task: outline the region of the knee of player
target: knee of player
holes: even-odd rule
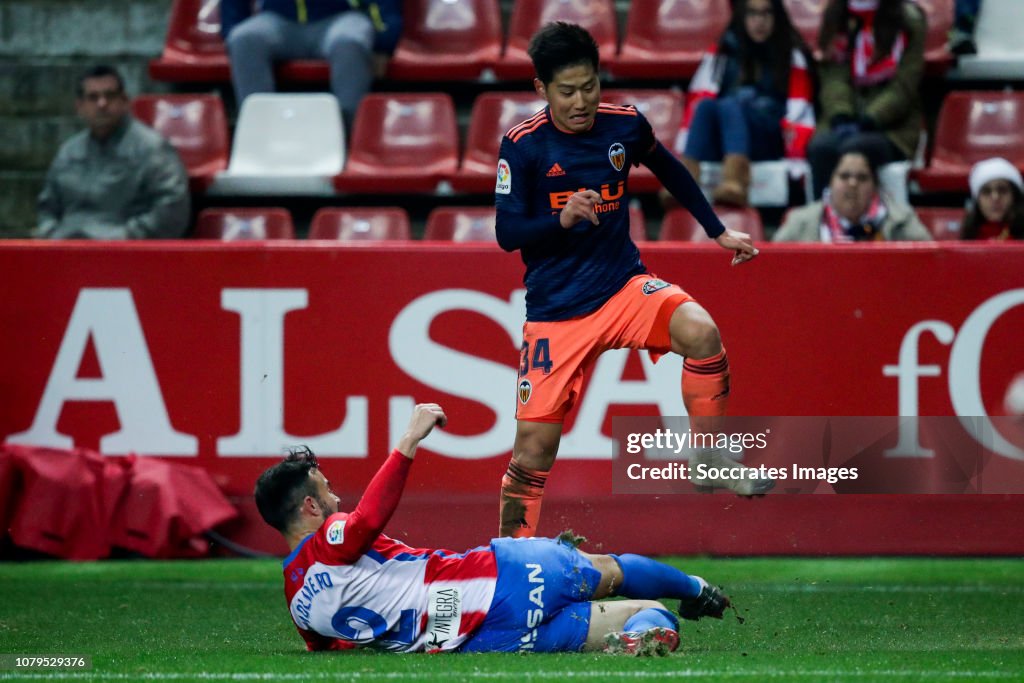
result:
[[[703,358],[712,356],[718,353],[722,347],[721,337],[717,326],[709,316],[705,315],[689,316],[683,324],[675,326],[672,332],[674,347],[678,347],[684,356],[695,358]]]

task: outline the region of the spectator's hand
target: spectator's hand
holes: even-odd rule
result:
[[[757,256],[760,252],[753,246],[751,236],[746,233],[732,230],[727,228],[725,232],[720,235],[716,238],[716,242],[723,248],[735,251],[732,261],[733,266],[744,263],[751,260]]]
[[[565,229],[571,228],[582,220],[588,220],[595,225],[599,225],[599,221],[594,207],[602,202],[600,195],[595,190],[586,190],[581,192],[576,192],[570,197],[566,205],[562,210],[559,217],[560,225]]]
[[[435,426],[444,427],[448,421],[443,409],[437,404],[430,403],[416,405],[406,431],[396,448],[412,460],[419,442],[428,436]]]

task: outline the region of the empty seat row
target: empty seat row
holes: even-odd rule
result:
[[[327,207],[317,211],[310,224],[308,239],[344,241],[406,241],[411,239],[410,221],[406,210],[396,207]],[[197,218],[194,234],[197,238],[227,241],[258,240],[295,240],[296,232],[290,213],[284,208],[256,208],[210,208],[202,210]],[[495,211],[493,207],[439,207],[429,213],[422,239],[427,241],[478,242],[495,243]],[[668,213],[662,225],[660,240],[698,242],[707,240],[703,230],[687,211],[680,209]],[[720,207],[718,213],[723,222],[730,228],[750,233],[756,241],[764,240],[764,229],[757,210]],[[640,207],[632,204],[629,209],[631,238],[637,242],[646,241],[646,222]]]
[[[166,136],[178,150],[187,168],[195,190],[206,190],[216,181],[221,194],[256,192],[273,194],[375,193],[383,194],[432,193],[448,189],[465,193],[488,193],[493,190],[498,146],[504,132],[545,105],[534,92],[488,92],[475,100],[461,158],[454,103],[447,94],[370,94],[361,103],[350,146],[344,140],[336,102],[329,94],[253,95],[245,101],[229,158],[229,139],[223,103],[214,95],[142,95],[133,101],[134,114]],[[1024,170],[1024,93],[997,91],[953,91],[942,102],[927,164],[911,171],[910,178],[924,192],[966,193],[970,166],[983,159],[1001,155]],[[605,90],[604,99],[617,104],[632,103],[649,119],[658,137],[667,142],[674,136],[683,113],[683,94],[673,90]],[[658,180],[643,165],[630,174],[631,191],[652,192],[659,188]]]
[[[730,19],[730,0],[638,0],[631,3],[620,43],[614,0],[515,0],[509,22],[507,41],[502,28],[499,0],[404,0],[404,32],[389,65],[387,76],[392,79],[433,81],[530,78],[533,73],[526,50],[530,37],[543,24],[560,19],[585,25],[598,42],[606,69],[616,78],[641,79],[689,78],[694,72],[702,54],[719,36]],[[229,80],[230,66],[220,34],[219,0],[174,0],[163,54],[149,65],[153,79],[176,82],[221,82]],[[943,71],[953,63],[946,46],[946,37],[953,23],[952,0],[917,0],[930,19],[925,58],[931,71]],[[785,0],[796,27],[813,46],[816,37],[825,0]],[[327,64],[317,61],[297,61],[281,64],[279,77],[292,81],[326,81]]]
[[[328,94],[261,94],[248,97],[242,107],[231,151],[223,103],[216,95],[142,95],[133,100],[133,112],[142,121],[156,128],[178,149],[196,191],[212,190],[219,194],[288,194],[379,193],[383,194],[430,193],[449,187],[457,192],[486,193],[493,192],[498,148],[502,134],[543,107],[545,102],[533,92],[482,93],[474,103],[461,165],[455,107],[447,94],[369,94],[360,105],[350,145],[345,142],[336,100]],[[671,90],[607,90],[604,99],[614,103],[633,103],[647,116],[659,137],[667,141],[676,133],[683,113],[683,95]],[[650,170],[641,167],[631,174],[631,189],[651,193],[660,186]]]

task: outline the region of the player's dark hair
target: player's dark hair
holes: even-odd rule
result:
[[[257,507],[262,517],[269,525],[282,532],[286,531],[306,496],[317,496],[315,485],[309,474],[311,470],[318,469],[318,462],[314,453],[306,446],[290,449],[284,460],[266,470],[259,478],[256,484],[254,494]]]
[[[119,92],[124,92],[125,88],[124,80],[118,71],[114,67],[104,64],[100,64],[92,67],[81,75],[78,80],[76,87],[76,96],[81,99],[84,95],[85,81],[89,79],[107,77],[112,77],[117,81]]]
[[[599,50],[596,42],[587,30],[578,25],[565,22],[557,21],[545,25],[533,36],[527,50],[532,62],[538,79],[545,85],[550,84],[557,72],[565,68],[582,64],[590,64],[596,72],[599,68]]]

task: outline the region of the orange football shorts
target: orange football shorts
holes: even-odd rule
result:
[[[529,322],[524,323],[517,391],[517,420],[560,423],[575,404],[586,374],[605,350],[622,348],[640,348],[649,350],[655,361],[670,350],[669,319],[680,304],[695,300],[680,287],[661,280],[651,273],[633,277],[597,311],[582,317],[556,322]]]

